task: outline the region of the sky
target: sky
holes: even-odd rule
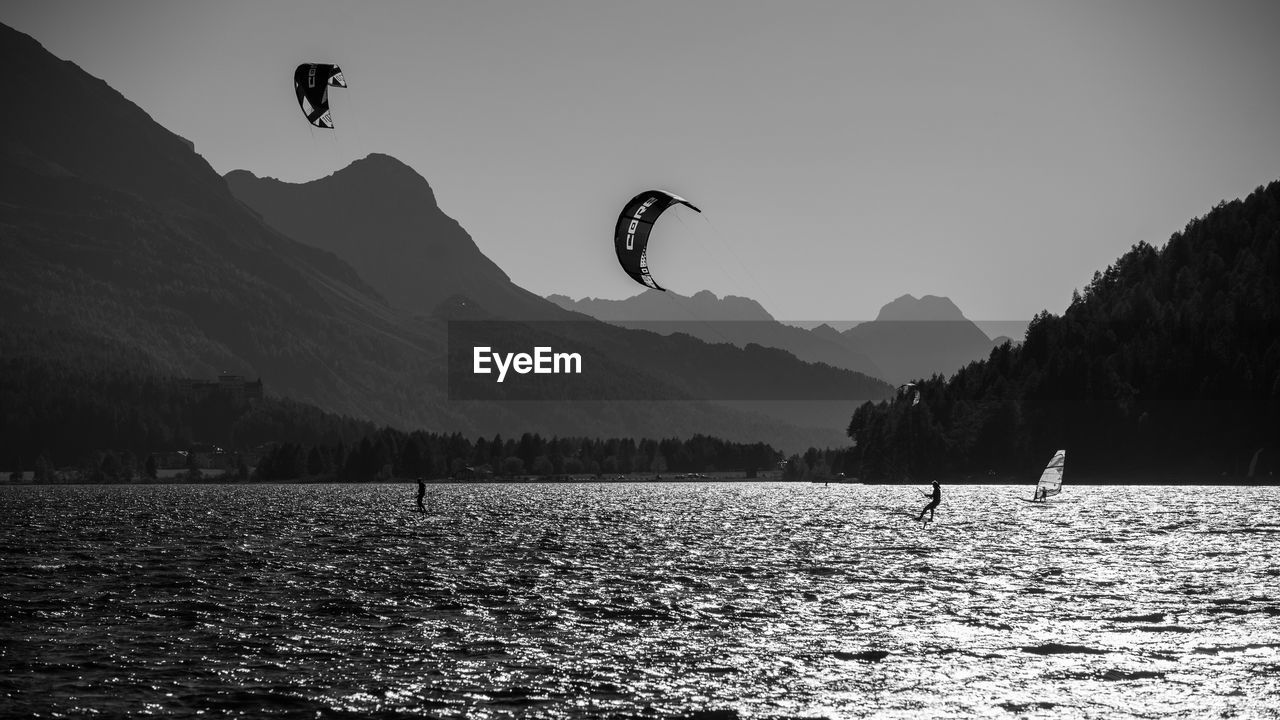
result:
[[[659,1],[654,2],[222,0],[217,2],[5,0],[0,19],[110,84],[164,126],[188,139],[219,174],[239,169],[292,182],[313,181],[375,151],[397,157],[429,180],[440,205],[516,283],[539,294],[623,298],[643,290],[619,270],[612,247],[613,224],[624,202],[641,190],[660,187],[685,197],[704,211],[671,210],[656,225],[648,256],[657,282],[685,295],[702,289],[756,298],[779,320],[872,320],[882,305],[903,294],[948,296],[973,320],[1013,320],[1065,309],[1073,292],[1140,240],[1157,246],[1215,205],[1280,177],[1280,2],[1262,1],[1107,0]],[[340,64],[350,88],[329,93],[336,130],[313,129],[305,122],[292,91],[293,69],[304,61]]]

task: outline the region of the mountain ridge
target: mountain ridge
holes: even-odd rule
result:
[[[948,298],[943,296],[927,295],[917,298],[910,294],[903,294],[881,307],[875,321],[886,322],[921,321],[932,322],[957,322],[967,320],[959,308]]]
[[[400,307],[337,254],[305,244],[265,222],[265,215],[234,196],[228,183],[184,142],[102,81],[51,55],[30,37],[0,25],[0,59],[20,70],[7,92],[18,111],[0,115],[0,254],[0,352],[4,357],[83,358],[85,362],[147,371],[168,377],[211,377],[225,371],[263,379],[267,393],[309,403],[323,410],[403,428],[482,434],[536,432],[567,435],[648,436],[712,434],[733,440],[766,440],[782,448],[840,442],[835,426],[803,427],[772,417],[681,400],[713,372],[705,344],[680,344],[696,372],[665,380],[633,364],[617,381],[667,389],[670,403],[481,403],[448,401],[445,323],[440,308],[492,313],[530,308],[551,316],[607,326],[567,312],[512,285],[504,273],[475,250],[472,283],[491,278],[497,291],[477,302],[475,287],[435,288],[440,301],[419,314]],[[471,254],[475,245],[454,220],[437,215],[433,193],[390,157],[375,157],[355,171],[397,175],[420,191],[405,200],[446,227],[448,248]],[[829,371],[804,366],[788,356],[768,356],[791,376],[828,377]],[[626,361],[628,346],[647,338],[595,331],[601,341],[616,344],[618,362]],[[750,371],[749,354],[719,352],[717,359]],[[85,125],[86,96],[96,104],[97,122]],[[61,136],[79,132],[68,153]],[[663,358],[651,348],[675,373],[680,357]],[[878,386],[868,384],[869,397],[884,394]],[[852,375],[838,375],[841,382],[862,382]],[[359,189],[342,188],[350,201]]]
[[[246,170],[233,170],[224,176],[231,193],[280,232],[337,255],[398,307],[427,316],[450,297],[468,297],[493,314],[510,319],[533,320],[566,319],[557,307],[515,285],[504,271],[483,254],[465,229],[439,207],[431,184],[417,171],[390,155],[374,152],[324,177],[300,184],[259,177]]]
[[[966,317],[949,298],[929,294],[918,298],[906,293],[883,305],[874,321],[864,322],[841,332],[824,323],[810,330],[778,322],[755,300],[736,296],[721,298],[706,290],[688,297],[669,291],[647,290],[624,300],[574,299],[559,294],[547,298],[561,307],[625,327],[646,329],[663,334],[682,332],[710,342],[729,342],[744,348],[749,343],[785,350],[808,362],[819,362],[880,378],[895,385],[937,374],[951,374],[970,362],[987,357],[996,343]]]

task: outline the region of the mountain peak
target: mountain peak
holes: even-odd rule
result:
[[[882,307],[876,319],[878,321],[963,321],[965,317],[959,308],[947,297],[928,295],[917,298],[909,294],[904,294]]]
[[[425,180],[418,172],[402,161],[390,155],[379,153],[372,153],[350,163],[340,172],[358,169],[369,171],[398,172],[412,175]]]
[[[512,283],[507,275],[481,252],[468,233],[439,207],[429,182],[412,167],[391,156],[374,152],[323,178],[299,184],[257,178],[247,171],[232,171],[225,176],[232,193],[282,233],[341,257],[393,305],[421,315],[432,315],[444,300],[463,295],[495,316],[511,319],[547,319],[564,316],[555,305],[545,302]]]
[[[411,195],[415,206],[424,206],[429,209],[438,209],[433,190],[427,180],[410,166],[395,157],[380,153],[371,153],[326,176],[302,183],[292,183],[268,176],[259,176],[251,171],[243,169],[233,170],[223,175],[235,192],[236,188],[259,182],[289,187],[326,186],[326,192],[357,190],[367,192],[371,188],[375,194],[404,200]]]
[[[336,183],[340,188],[358,188],[364,192],[387,193],[403,200],[412,197],[414,202],[425,203],[432,208],[438,208],[434,192],[426,178],[408,165],[388,154],[373,153],[354,161],[330,175],[314,182]]]

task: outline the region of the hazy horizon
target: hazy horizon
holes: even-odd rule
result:
[[[702,289],[754,298],[778,319],[872,319],[883,304],[904,294],[949,296],[971,319],[1010,320],[1065,308],[1073,292],[1140,240],[1159,246],[1191,219],[1280,176],[1280,104],[1272,77],[1279,64],[1280,6],[1269,3],[1129,2],[784,4],[721,2],[635,6],[609,3],[303,3],[17,2],[0,9],[3,21],[110,84],[167,128],[189,140],[220,174],[239,169],[298,183],[326,176],[375,151],[407,162],[430,182],[441,206],[516,283],[536,293],[620,299],[642,289],[618,270],[611,245],[612,224],[623,202],[641,188],[662,187],[687,197],[705,213],[675,212],[655,232],[651,261],[660,283],[687,296]],[[351,85],[331,93],[335,131],[310,129],[292,97],[292,69],[301,62],[335,62]]]

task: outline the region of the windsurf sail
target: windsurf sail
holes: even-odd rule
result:
[[[1259,448],[1252,457],[1246,476],[1251,478],[1255,476],[1255,471],[1256,471],[1259,459],[1263,452],[1263,448]]]
[[[1043,471],[1036,488],[1035,499],[1043,499],[1060,493],[1065,464],[1065,450],[1059,449],[1054,455]]]

